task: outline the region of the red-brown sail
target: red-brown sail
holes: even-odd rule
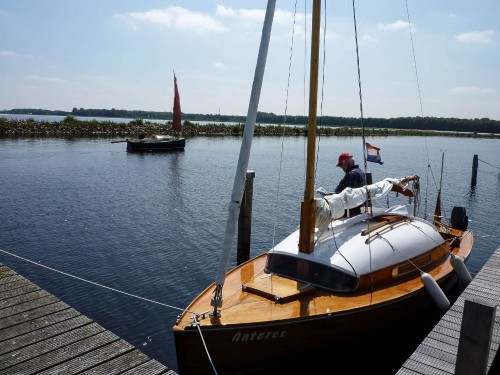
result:
[[[176,77],[174,72],[174,84],[175,88],[174,97],[173,118],[173,130],[179,132],[181,131],[181,115],[180,98],[178,90],[177,82]]]

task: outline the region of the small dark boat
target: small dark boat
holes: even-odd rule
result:
[[[149,138],[127,139],[127,152],[139,152],[158,151],[183,150],[185,147],[185,138],[179,138],[171,136],[161,135],[155,135]]]
[[[181,137],[180,136],[182,130],[181,115],[180,99],[175,72],[174,74],[174,101],[173,114],[172,129],[175,133],[175,135],[159,135],[159,134],[147,136],[143,133],[139,134],[138,138],[118,141],[112,141],[112,143],[127,142],[127,152],[152,152],[167,151],[184,150],[185,146],[185,138]]]

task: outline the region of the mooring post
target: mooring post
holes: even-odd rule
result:
[[[466,299],[464,303],[462,322],[457,352],[455,370],[454,375],[467,375],[471,374],[486,375],[492,336],[496,313],[496,306],[488,301],[479,300],[475,301]]]
[[[372,174],[371,172],[367,172],[366,177],[366,183],[367,185],[371,185],[372,183]]]
[[[373,183],[372,174],[371,172],[367,172],[366,175],[366,185],[370,185]],[[365,206],[369,213],[371,214],[372,210],[371,211],[372,203],[371,198],[368,194],[368,199],[366,202],[366,206]]]
[[[477,177],[478,161],[478,156],[476,153],[473,158],[472,174],[471,183],[471,189],[475,189],[477,181]]]
[[[238,231],[237,254],[237,263],[238,265],[250,259],[250,250],[251,228],[252,207],[253,193],[253,183],[255,175],[255,171],[249,170],[246,174],[245,189],[240,209],[240,213],[238,221]]]

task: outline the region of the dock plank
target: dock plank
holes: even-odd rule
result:
[[[421,374],[428,375],[437,375],[454,374],[457,361],[457,355],[465,300],[472,300],[476,302],[496,305],[500,305],[500,246],[493,254],[443,317],[402,366],[397,375]],[[487,367],[488,371],[493,367],[500,343],[500,313],[497,308],[495,316]]]
[[[66,354],[66,350],[60,352],[65,360],[56,366],[45,371],[39,372],[39,375],[60,374],[73,375],[94,367],[100,363],[104,362],[133,350],[133,346],[122,340],[110,332],[106,331],[97,336],[87,339],[84,346],[79,343],[71,344],[69,350],[71,357]],[[106,343],[105,346],[101,344]],[[96,342],[95,338],[98,338]]]
[[[120,374],[128,369],[142,365],[150,361],[150,358],[138,350],[134,350],[134,351],[126,353],[126,355],[118,358],[114,358],[97,366],[85,371],[80,374],[85,375],[92,375],[96,373],[96,372],[105,374],[110,375]]]
[[[8,353],[19,349],[56,336],[61,335],[67,332],[92,323],[90,319],[82,315],[81,315],[56,323],[50,326],[44,327],[28,333],[5,340],[0,342],[0,353]]]
[[[9,315],[5,317],[0,317],[0,329],[5,329],[9,327],[18,325],[26,322],[30,322],[34,321],[37,322],[43,320],[42,318],[49,315],[50,316],[56,313],[60,313],[60,315],[69,314],[70,307],[66,304],[62,302],[51,303],[51,304],[42,306],[38,308],[31,309],[22,311],[15,315]],[[0,315],[4,310],[4,309],[0,310]]]
[[[111,375],[115,374],[142,375],[176,375],[176,373],[157,361],[150,358],[132,345],[101,326],[57,298],[0,263],[0,371],[1,375],[56,374],[64,374]]]
[[[40,341],[28,346],[23,347],[13,352],[12,351],[0,356],[0,370],[17,364],[18,363],[53,351],[57,349],[68,345],[89,337],[94,336],[104,331],[105,329],[95,323],[92,323],[85,326],[60,334],[55,337]]]

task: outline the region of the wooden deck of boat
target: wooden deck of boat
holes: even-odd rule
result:
[[[465,301],[468,300],[491,306],[500,306],[500,246],[490,258],[459,297],[415,351],[406,361],[397,373],[399,375],[433,374],[433,375],[456,374],[457,356]],[[487,374],[500,374],[500,358],[496,358],[500,340],[500,310],[496,308],[491,338],[491,344],[487,364]],[[473,356],[467,360],[474,360]]]
[[[102,374],[153,375],[160,374],[177,375],[174,371],[170,370],[159,362],[150,358],[125,341],[88,318],[4,265],[0,263],[0,371],[1,375],[16,374]]]

